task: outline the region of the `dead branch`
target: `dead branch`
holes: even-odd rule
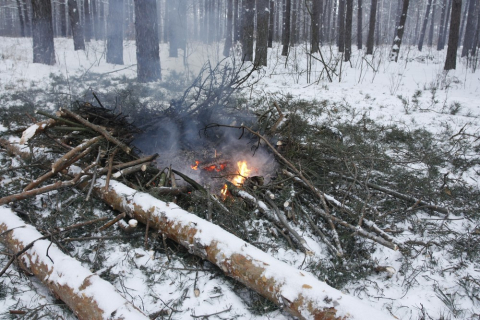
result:
[[[431,210],[448,215],[449,213],[447,208],[440,207],[435,205],[431,203],[425,202],[421,200],[398,192],[378,185],[366,181],[365,185],[369,187],[393,196],[400,199],[410,202]],[[347,181],[361,183],[352,178],[340,175],[338,176]]]
[[[110,227],[116,223],[120,220],[125,218],[126,217],[126,213],[122,213],[118,215],[115,218],[110,221],[106,223],[97,230],[102,231],[103,231]]]
[[[62,253],[56,245],[46,240],[38,240],[28,248],[29,244],[24,242],[25,237],[30,238],[39,238],[43,237],[33,226],[27,226],[26,228],[18,229],[8,233],[1,238],[2,243],[14,253],[25,251],[21,258],[30,268],[33,274],[43,282],[54,294],[58,298],[65,302],[78,318],[95,320],[106,319],[149,319],[145,315],[121,296],[112,285],[83,267],[80,262]],[[21,225],[26,224],[9,209],[0,206],[0,232]],[[56,262],[54,263],[46,256],[48,247],[48,256]],[[76,277],[71,277],[73,272]]]
[[[131,152],[131,148],[129,147],[125,144],[114,137],[102,127],[95,125],[91,123],[87,120],[83,118],[75,113],[67,109],[61,108],[60,111],[63,112],[69,116],[73,118],[82,124],[101,134],[109,141],[119,146],[122,150],[128,154]]]
[[[8,154],[13,155],[17,155],[22,158],[22,159],[27,161],[31,159],[32,158],[32,154],[28,152],[21,151],[19,147],[16,146],[12,143],[4,139],[0,139],[0,146],[6,150]]]
[[[112,170],[122,170],[122,169],[152,161],[157,157],[158,157],[158,154],[153,154],[155,155],[152,155],[135,160],[128,162],[119,164],[112,167]],[[106,174],[109,170],[108,166],[107,168],[103,168],[99,170],[98,175],[102,175]]]
[[[20,144],[22,145],[26,143],[31,138],[38,133],[39,133],[45,130],[46,128],[54,126],[57,122],[53,119],[49,119],[49,120],[44,121],[34,124],[26,129],[27,130],[23,131],[22,136],[20,140]]]
[[[101,135],[96,137],[88,140],[69,151],[52,165],[52,173],[58,172],[62,170],[62,168],[65,168],[65,164],[72,158],[77,154],[81,152],[100,141],[102,139]]]
[[[115,149],[112,153],[109,158],[108,165],[107,177],[106,178],[105,191],[109,190],[108,189],[109,183],[111,177],[113,165],[113,161],[115,156],[119,149]]]
[[[357,234],[361,236],[374,241],[384,246],[393,250],[399,250],[397,245],[387,241],[384,239],[374,235],[364,230],[360,227],[352,225],[336,217],[326,213],[326,212],[310,203],[309,207],[314,211],[322,216],[322,217],[331,219],[334,222],[353,231]]]
[[[47,173],[36,179],[26,186],[23,190],[24,191],[28,191],[40,185],[55,175],[55,172],[51,171],[48,171]],[[76,162],[88,154],[92,151],[92,147],[90,147],[86,149],[81,153],[75,157],[71,159],[69,159],[65,162],[59,167],[57,168],[58,172],[59,172],[69,167]]]

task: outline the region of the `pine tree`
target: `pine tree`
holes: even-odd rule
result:
[[[459,38],[460,21],[461,15],[462,0],[453,0],[452,5],[450,21],[450,27],[448,43],[447,54],[445,63],[444,70],[456,69],[456,64],[457,50]]]
[[[33,53],[33,63],[40,63],[50,65],[55,65],[54,37],[53,32],[52,13],[51,0],[32,0],[32,9],[33,13],[32,20]]]
[[[114,64],[123,65],[123,30],[124,8],[124,0],[109,0],[109,11],[107,19],[107,41],[106,62]]]

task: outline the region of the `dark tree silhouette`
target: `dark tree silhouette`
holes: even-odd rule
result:
[[[60,29],[59,36],[62,37],[66,37],[67,35],[67,27],[66,8],[66,4],[67,0],[59,0],[58,3],[58,12],[60,19]]]
[[[323,5],[322,0],[314,0],[313,2],[312,0],[311,17],[311,53],[315,53],[318,52],[320,44],[320,28],[321,24],[320,17],[322,5]]]
[[[92,37],[92,24],[90,10],[89,4],[89,0],[84,0],[84,38],[86,42],[90,42],[90,41]]]
[[[80,22],[80,17],[78,7],[77,0],[68,0],[68,10],[71,27],[72,33],[73,34],[74,48],[75,51],[80,50],[85,50],[84,34],[82,25]]]
[[[254,64],[257,66],[267,66],[267,50],[268,46],[269,24],[269,0],[257,0],[257,6],[256,10],[257,18],[256,46],[255,51],[255,59]]]
[[[477,13],[476,8],[477,4],[477,0],[470,0],[468,10],[468,15],[464,37],[462,50],[461,57],[464,57],[468,55],[469,51],[471,51],[474,40],[475,32],[475,24],[477,19],[475,13]]]
[[[418,44],[418,50],[421,51],[422,51],[424,39],[425,37],[428,20],[431,9],[432,4],[432,0],[428,0],[428,2],[427,6],[423,23]]]
[[[243,15],[242,38],[243,57],[243,61],[252,61],[253,59],[254,30],[255,8],[255,0],[244,0],[245,5]]]
[[[350,61],[351,54],[352,50],[352,34],[353,12],[353,0],[346,0],[346,8],[345,29],[345,50],[344,48],[345,54],[345,61]]]
[[[357,22],[357,47],[360,51],[361,50],[363,46],[362,31],[363,25],[362,27],[363,21],[362,23],[363,9],[363,5],[362,0],[358,0]]]
[[[377,4],[378,0],[372,0],[371,5],[370,14],[369,25],[369,29],[367,39],[367,50],[366,54],[373,54],[374,38],[375,31],[376,19]]]
[[[428,41],[427,45],[431,47],[432,47],[433,43],[434,28],[435,24],[435,19],[436,5],[435,0],[432,4],[432,16],[430,20],[431,20],[429,34]]]
[[[409,4],[409,0],[403,0],[402,14],[401,14],[399,23],[397,25],[395,32],[393,44],[390,55],[389,56],[390,61],[392,61],[397,62],[400,48],[402,41],[404,33],[407,16]]]
[[[33,50],[33,63],[40,63],[54,66],[55,62],[54,37],[53,32],[52,15],[51,0],[32,0],[32,9],[33,13],[32,22]]]
[[[22,14],[22,7],[20,1],[21,0],[16,0],[18,16],[20,24],[21,32],[21,37],[25,37],[26,36],[25,27],[25,23]]]
[[[285,5],[283,19],[283,24],[282,43],[283,47],[282,49],[282,53],[283,57],[288,55],[290,40],[290,32],[291,4],[291,0],[285,0]]]
[[[272,48],[273,42],[274,31],[275,11],[275,0],[269,0],[270,4],[269,5],[269,19],[268,38],[268,45],[267,43],[268,48]]]
[[[233,20],[233,0],[227,0],[227,25],[224,48],[223,54],[225,57],[229,56],[232,44]]]
[[[123,31],[124,9],[124,0],[109,0],[109,10],[107,20],[107,41],[106,62],[119,65],[123,65]]]
[[[457,50],[459,38],[460,20],[461,14],[462,0],[453,0],[452,5],[450,21],[450,27],[448,43],[447,54],[445,63],[444,70],[456,69],[456,64]]]
[[[345,1],[347,0],[339,0],[338,17],[338,31],[339,29],[338,38],[338,48],[339,52],[344,52],[345,46]]]
[[[446,24],[447,18],[446,20],[447,6],[447,0],[443,0],[443,2],[441,10],[440,25],[437,43],[437,50],[442,50],[444,47],[444,33],[446,30]]]
[[[159,49],[157,18],[156,0],[135,0],[135,19],[136,41],[137,73],[137,78],[139,82],[149,82],[161,79],[161,75]]]

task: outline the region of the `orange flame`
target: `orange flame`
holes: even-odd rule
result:
[[[225,184],[221,190],[221,194],[224,200],[225,200],[227,196],[228,188],[227,184]]]
[[[200,161],[196,160],[195,163],[196,164],[191,166],[191,168],[194,170],[198,170],[198,167],[200,163]]]
[[[244,159],[244,161],[238,161],[237,164],[239,170],[238,171],[238,175],[234,177],[233,181],[234,185],[239,186],[241,186],[245,180],[249,175],[251,171],[252,170],[248,169],[247,163]]]

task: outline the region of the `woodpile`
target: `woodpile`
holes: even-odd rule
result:
[[[312,183],[271,141],[275,131],[284,126],[284,116],[276,105],[280,115],[266,135],[248,126],[224,126],[238,129],[254,138],[270,152],[284,168],[279,171],[279,178],[287,180],[308,193],[314,201],[306,205],[296,205],[296,213],[292,214],[292,203],[288,200],[281,204],[276,200],[276,189],[284,187],[282,183],[267,184],[262,177],[249,177],[244,184],[237,185],[225,180],[230,199],[222,199],[187,175],[171,167],[160,171],[153,162],[158,155],[140,156],[130,144],[134,130],[121,119],[101,108],[95,108],[90,105],[83,105],[75,111],[62,108],[54,115],[43,112],[50,119],[33,125],[24,131],[19,145],[31,142],[44,130],[63,133],[50,136],[55,145],[65,150],[64,154],[44,166],[47,172],[30,182],[21,192],[0,198],[0,205],[9,204],[58,189],[75,187],[85,192],[87,199],[93,194],[104,201],[119,213],[117,217],[100,227],[101,232],[118,222],[126,231],[136,227],[136,221],[129,225],[124,221],[127,217],[146,225],[145,246],[148,246],[148,234],[153,230],[187,248],[189,252],[216,265],[228,276],[237,280],[300,319],[388,319],[389,316],[364,305],[358,299],[348,296],[320,281],[312,275],[277,260],[214,223],[216,211],[231,214],[233,206],[242,206],[261,213],[295,250],[301,250],[307,255],[313,254],[295,225],[295,220],[302,216],[331,255],[341,260],[346,253],[338,229],[396,251],[402,246],[368,218],[363,211],[359,213]],[[107,313],[114,319],[125,319],[143,318],[142,313],[120,298],[116,299],[117,304],[104,308],[101,301],[95,298],[93,291],[108,290],[118,296],[110,286],[86,271],[72,285],[58,277],[57,282],[52,281],[51,273],[63,274],[64,270],[57,270],[57,265],[48,262],[48,256],[40,258],[49,244],[48,235],[42,235],[16,217],[4,205],[0,219],[1,240],[15,255],[15,261],[21,261],[82,319],[103,319]],[[171,200],[192,195],[203,198],[207,212],[205,220],[182,209],[175,204],[157,199],[168,196]],[[0,141],[3,148],[27,159],[33,155],[7,141]],[[203,169],[228,164],[229,159],[215,159],[199,167]],[[356,224],[337,216],[339,211],[360,221]],[[26,228],[32,232],[28,240],[16,236]],[[445,209],[420,201],[435,211],[445,212]],[[411,202],[417,199],[397,193],[399,197]],[[55,249],[55,259],[62,260],[61,250]],[[180,178],[184,181],[181,186],[177,185]],[[317,222],[321,219],[325,222],[321,225]]]

